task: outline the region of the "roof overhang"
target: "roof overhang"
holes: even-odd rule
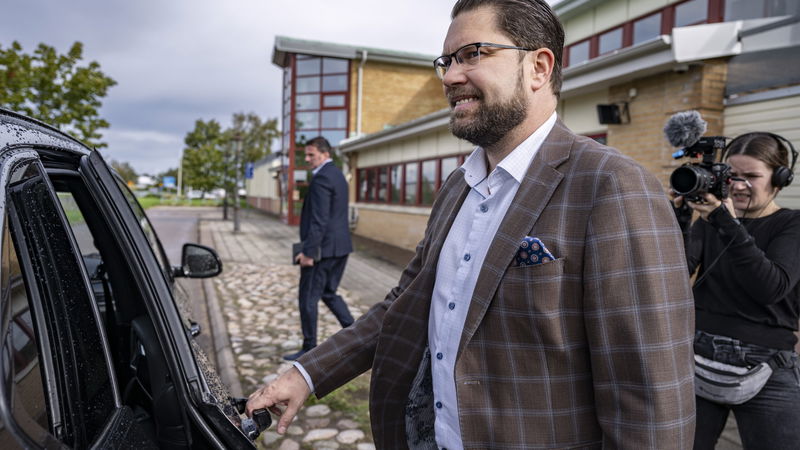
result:
[[[304,40],[282,36],[276,36],[272,56],[272,63],[280,67],[287,67],[289,63],[289,54],[298,54],[347,59],[361,59],[366,57],[371,61],[377,61],[397,64],[432,67],[432,61],[438,56],[375,48],[320,41]]]
[[[339,148],[344,153],[352,152],[375,146],[384,143],[423,134],[435,129],[446,128],[449,122],[450,114],[450,108],[446,108],[386,130],[366,135],[354,137],[341,141]]]

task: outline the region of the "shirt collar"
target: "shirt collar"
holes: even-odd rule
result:
[[[545,139],[555,124],[558,115],[554,113],[536,130],[501,161],[497,167],[508,173],[519,183],[521,182],[527,172],[529,166]],[[476,147],[474,151],[469,155],[460,169],[465,172],[465,180],[470,187],[474,187],[488,176],[485,150],[481,147]]]
[[[316,168],[312,170],[312,176],[317,174],[323,167],[326,164],[332,161],[332,160],[333,159],[329,158],[324,161]]]

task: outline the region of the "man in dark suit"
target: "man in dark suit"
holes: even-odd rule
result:
[[[454,135],[478,145],[462,166],[448,178],[436,199],[424,236],[396,287],[352,326],[336,334],[296,362],[296,366],[250,396],[247,410],[285,405],[277,430],[282,434],[311,391],[320,398],[371,367],[370,418],[377,448],[691,448],[694,429],[693,353],[693,305],[680,232],[661,184],[639,164],[613,149],[571,132],[555,115],[560,87],[564,30],[545,0],[458,0],[454,7],[442,54],[434,63],[451,106],[450,128]]]
[[[354,320],[344,300],[336,292],[345,268],[348,256],[353,251],[348,222],[348,185],[342,173],[335,165],[330,157],[331,147],[324,137],[316,137],[307,142],[305,148],[305,159],[312,170],[313,174],[303,205],[301,214],[300,233],[302,244],[302,250],[294,259],[301,267],[299,290],[299,305],[302,331],[304,339],[301,351],[283,356],[287,360],[295,360],[317,345],[317,326],[318,302],[320,298],[333,313],[343,328],[350,326]]]

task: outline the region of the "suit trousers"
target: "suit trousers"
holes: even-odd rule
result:
[[[304,339],[302,350],[309,350],[317,345],[318,302],[321,299],[334,315],[342,327],[346,327],[352,324],[354,320],[344,300],[336,292],[345,268],[348,256],[323,258],[310,267],[301,267],[299,290],[299,306],[302,330]]]

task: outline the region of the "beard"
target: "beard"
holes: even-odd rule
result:
[[[512,130],[525,120],[527,116],[527,105],[523,102],[522,78],[518,77],[516,90],[509,100],[496,103],[484,103],[484,97],[480,91],[476,91],[476,96],[482,104],[478,108],[471,120],[467,117],[468,113],[455,112],[451,115],[449,123],[449,130],[455,136],[483,148],[490,147],[500,141]],[[464,95],[464,92],[451,91],[448,96]]]

